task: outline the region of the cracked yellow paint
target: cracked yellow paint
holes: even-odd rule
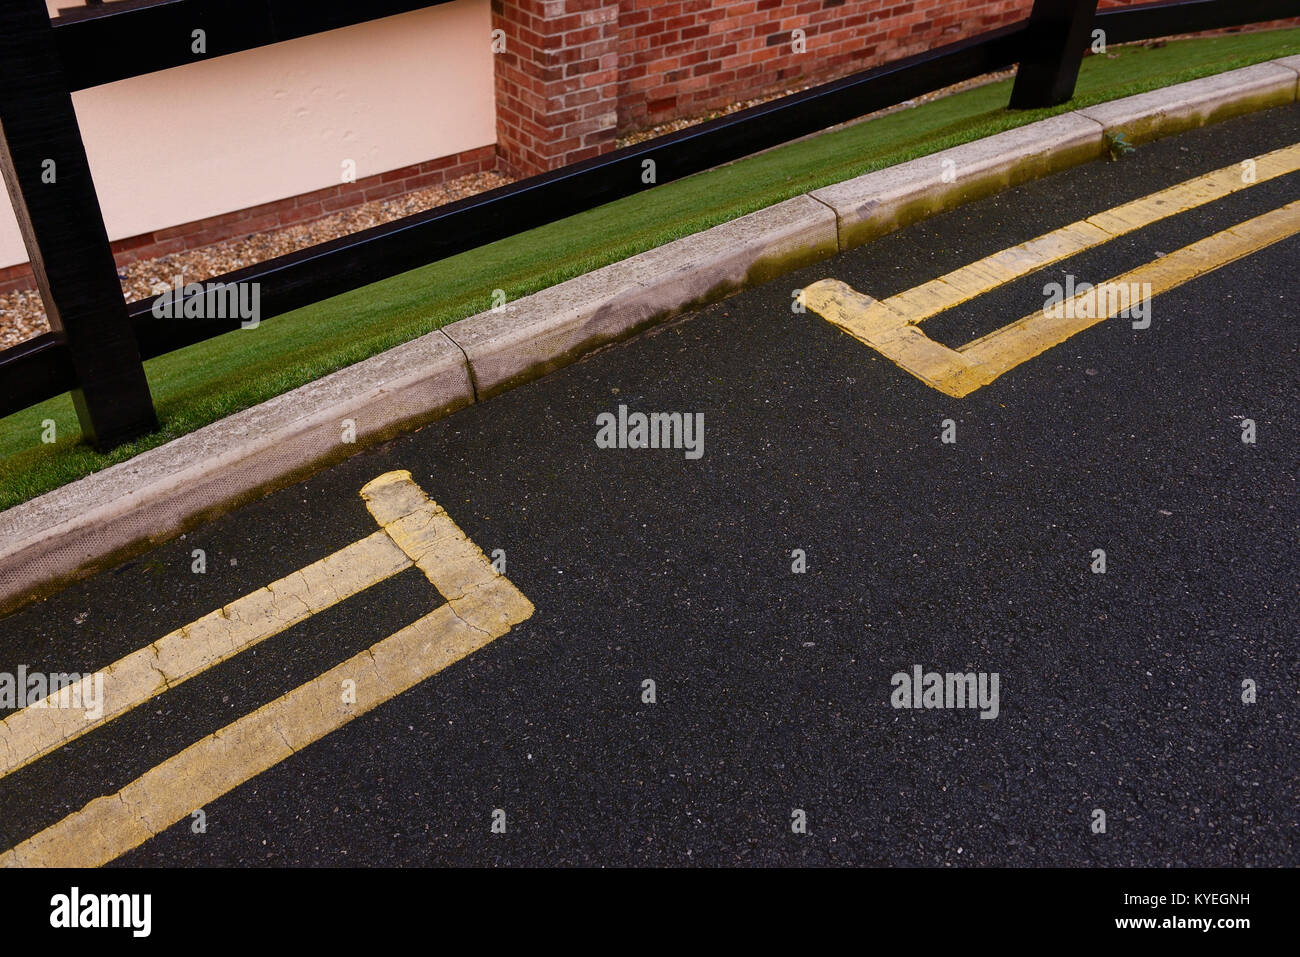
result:
[[[381,475],[362,489],[369,509],[383,527],[381,533],[398,546],[406,568],[412,563],[421,568],[448,603],[321,675],[203,739],[151,769],[117,793],[101,797],[0,856],[0,866],[85,867],[107,863],[291,755],[493,641],[533,614],[533,604],[496,571],[441,507],[427,498],[405,470]],[[355,682],[355,704],[344,699],[343,681]]]
[[[406,471],[393,471],[372,480],[360,491],[369,510],[385,531],[447,601],[450,608],[471,627],[501,632],[533,615],[534,607],[504,576],[498,575],[484,554],[461,530],[442,507],[425,496]]]
[[[1081,292],[1062,311],[1067,318],[1054,318],[1037,311],[955,350],[928,338],[919,326],[926,319],[1047,266],[1159,220],[1221,198],[1248,186],[1300,170],[1300,143],[1256,157],[1254,179],[1245,180],[1241,166],[1230,166],[1116,207],[992,255],[886,299],[876,300],[835,279],[820,280],[801,291],[805,306],[879,352],[928,385],[953,397],[963,397],[1023,362],[1116,313],[1087,318],[1076,314],[1089,293]],[[1221,232],[1099,285],[1103,287],[1150,282],[1154,296],[1298,232],[1294,203]]]

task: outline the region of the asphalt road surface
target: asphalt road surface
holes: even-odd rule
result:
[[[1098,211],[1300,140],[1300,108],[1292,105],[1142,146],[1130,156],[1066,171],[960,208],[733,298],[347,461],[0,621],[0,670],[93,671],[378,529],[358,492],[377,475],[404,468],[485,553],[504,552],[505,574],[537,610],[506,634],[204,806],[205,832],[187,818],[117,859],[117,865],[741,864],[1084,865],[1295,865],[1300,862],[1300,686],[1297,586],[1300,238],[1292,236],[1155,297],[1147,330],[1118,317],[1092,326],[959,400],[930,387],[811,311],[792,310],[792,291],[828,277],[880,299]],[[162,761],[401,629],[443,602],[421,571],[408,567],[0,780],[0,849],[10,847],[141,776]],[[1164,220],[1003,286],[924,323],[930,338],[954,347],[1043,307],[1045,282],[1106,279],[1300,198],[1300,174],[1289,174]],[[704,451],[598,447],[598,415],[628,411],[703,413]],[[927,671],[998,675],[998,710],[893,707],[894,674]],[[192,572],[194,549],[205,550],[206,573]]]

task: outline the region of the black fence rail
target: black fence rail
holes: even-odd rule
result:
[[[194,29],[206,30],[209,58],[429,6],[437,3],[366,0],[130,0],[87,7],[72,17],[50,20],[43,0],[6,0],[0,8],[0,160],[53,331],[0,353],[0,417],[71,390],[84,436],[104,450],[158,428],[141,361],[239,328],[240,319],[178,321],[154,316],[155,299],[124,303],[71,98],[74,90],[193,62],[188,39]],[[1097,11],[1097,0],[1036,0],[1027,20],[462,200],[207,280],[214,285],[260,284],[259,319],[268,318],[803,136],[961,81],[1018,64],[1010,108],[1052,107],[1071,99],[1083,54],[1097,28],[1110,44],[1300,16],[1300,0],[1181,0]],[[42,182],[43,164],[55,158],[59,189]],[[641,175],[647,161],[654,163],[654,185],[645,185]],[[187,300],[179,293],[174,308],[183,310]]]

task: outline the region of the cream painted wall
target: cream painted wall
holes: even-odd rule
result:
[[[110,239],[119,239],[268,202],[340,183],[344,160],[355,160],[357,179],[495,142],[494,80],[490,46],[490,0],[459,1],[77,92],[74,99]],[[0,204],[0,267],[28,260],[6,193]],[[68,5],[66,0],[48,0],[52,8]]]

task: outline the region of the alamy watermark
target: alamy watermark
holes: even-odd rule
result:
[[[82,893],[79,887],[73,886],[67,894],[56,894],[51,899],[50,927],[59,929],[99,928],[104,929],[129,929],[135,938],[149,937],[151,933],[152,895],[147,893],[100,894]]]
[[[595,439],[596,445],[603,449],[636,449],[640,448],[684,450],[685,459],[700,459],[704,453],[704,414],[675,412],[629,413],[626,405],[619,404],[617,414],[602,411],[596,418],[598,429]]]
[[[28,709],[82,709],[87,720],[98,720],[103,715],[104,695],[104,672],[86,673],[52,673],[30,672],[25,665],[19,665],[16,673],[0,672],[0,711]]]
[[[261,316],[260,303],[260,283],[252,282],[221,283],[217,282],[184,284],[183,276],[176,275],[170,288],[155,297],[151,312],[155,319],[240,319],[241,328],[252,329],[259,325]]]
[[[1135,330],[1149,328],[1152,290],[1151,283],[1117,283],[1108,281],[1096,286],[1086,282],[1076,282],[1076,276],[1067,273],[1065,283],[1051,282],[1043,287],[1044,302],[1043,315],[1049,318],[1106,318],[1117,316],[1133,319],[1132,326]]]
[[[890,680],[894,689],[889,699],[894,709],[951,709],[980,708],[980,719],[995,719],[999,713],[999,674],[982,672],[952,673],[925,672],[921,664],[915,664],[910,675],[906,672],[895,673]]]

